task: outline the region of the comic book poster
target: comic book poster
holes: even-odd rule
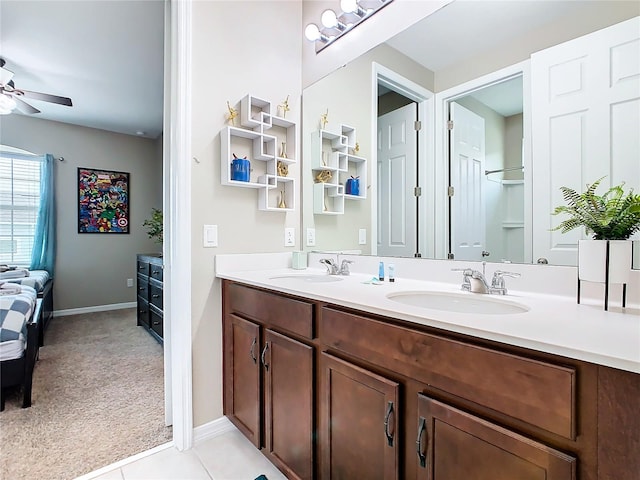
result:
[[[129,233],[129,174],[123,172],[100,170],[79,167],[78,172],[78,233]]]

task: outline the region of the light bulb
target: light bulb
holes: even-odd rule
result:
[[[14,99],[9,96],[4,94],[0,94],[0,115],[4,115],[9,114],[16,108],[16,103]]]
[[[336,14],[333,10],[329,9],[327,9],[322,13],[321,20],[322,24],[327,28],[333,28],[337,26],[338,24],[338,20]]]
[[[357,13],[359,9],[358,5],[357,0],[341,0],[340,5],[342,10],[346,13]]]
[[[305,37],[310,41],[315,41],[321,38],[321,35],[318,26],[312,23],[306,26],[305,31]]]

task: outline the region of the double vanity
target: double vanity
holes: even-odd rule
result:
[[[339,256],[354,261],[350,275],[328,275],[319,261],[322,255],[309,254],[310,269],[292,271],[289,253],[254,255],[217,255],[216,274],[222,279],[224,363],[224,413],[288,478],[399,479],[542,479],[555,480],[636,479],[640,468],[640,418],[637,414],[640,395],[640,316],[634,307],[605,313],[599,303],[577,305],[574,297],[519,291],[534,266],[521,266],[523,279],[507,279],[508,295],[477,294],[460,290],[464,275],[451,271],[451,261],[396,259],[396,282],[374,282],[378,257]],[[573,270],[563,267],[544,273],[569,278]]]

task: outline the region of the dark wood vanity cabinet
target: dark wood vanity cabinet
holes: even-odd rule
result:
[[[418,414],[416,446],[418,479],[425,480],[473,479],[478,480],[571,480],[576,478],[576,459],[573,457],[466,412],[420,394],[418,398]]]
[[[224,412],[289,478],[450,480],[638,480],[640,469],[640,417],[639,412],[640,378],[638,374],[450,332],[224,281]]]
[[[311,338],[312,304],[281,297],[233,284],[225,287],[224,300],[224,414],[290,478],[309,479],[314,477],[313,427],[314,423],[313,395],[314,389],[314,347],[293,337],[300,335]]]
[[[320,478],[329,480],[365,478],[369,480],[399,479],[399,463],[398,414],[400,385],[396,382],[326,353],[322,353],[320,358],[321,376],[319,388],[321,399],[320,403],[319,422],[322,457],[320,463],[321,471]]]

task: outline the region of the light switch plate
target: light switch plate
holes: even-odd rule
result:
[[[295,228],[285,228],[284,231],[284,246],[295,246]]]
[[[203,247],[218,247],[218,225],[203,225]]]
[[[307,228],[306,231],[306,246],[315,246],[316,244],[316,235],[315,228]]]
[[[359,245],[366,245],[367,241],[367,233],[366,229],[359,229],[358,236]]]

